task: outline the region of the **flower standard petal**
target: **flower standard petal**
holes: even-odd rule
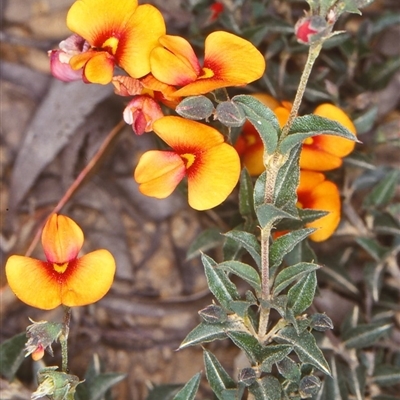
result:
[[[162,198],[168,197],[173,192],[180,181],[184,178],[186,170],[185,165],[181,157],[174,152],[168,151],[160,151],[155,150],[146,152],[142,155],[136,168],[133,176],[139,185],[139,190],[144,194],[151,197]]]
[[[52,264],[37,260],[29,257],[14,255],[7,260],[5,269],[8,283],[11,289],[19,299],[30,306],[46,310],[54,309],[61,304],[61,288],[53,272]]]
[[[105,51],[113,61],[124,69],[131,76],[135,78],[142,77],[150,72],[150,63],[149,59],[151,50],[158,45],[158,40],[160,36],[165,34],[165,23],[162,15],[153,5],[144,5],[138,6],[136,0],[124,0],[115,2],[104,0],[77,0],[70,9],[67,16],[67,24],[69,28],[87,40],[95,51]],[[105,72],[109,83],[109,67],[105,67]],[[98,80],[94,81],[87,77],[89,82],[99,83]]]
[[[225,143],[221,143],[197,155],[195,160],[191,166],[187,169],[189,205],[196,210],[204,210],[212,208],[222,203],[229,195],[237,184],[240,173],[240,159],[235,149],[231,146]]]
[[[124,28],[128,20],[136,10],[138,6],[137,0],[121,0],[117,1],[103,0],[78,0],[70,8],[67,15],[67,25],[70,30],[77,33],[88,41],[92,46],[101,48],[106,40],[118,33]]]
[[[166,29],[163,17],[159,10],[150,4],[139,5],[129,20],[124,31],[119,40],[120,40],[115,55],[118,65],[122,67],[128,74],[134,78],[141,78],[150,72],[150,56],[151,52],[158,44],[158,39],[165,34]]]
[[[101,299],[107,293],[111,286],[115,275],[115,261],[111,253],[104,249],[100,249],[87,254],[73,261],[69,264],[65,273],[65,278],[62,283],[60,295],[62,304],[70,307],[77,306],[81,306],[93,303]]]
[[[204,65],[201,73],[196,81],[187,85],[180,89],[174,94],[177,96],[185,96],[203,94],[219,88],[233,86],[242,86],[260,78],[264,73],[266,64],[263,55],[248,41],[231,33],[220,31],[211,33],[206,39],[205,44],[205,54]]]
[[[62,264],[74,259],[77,257],[79,252],[83,245],[84,237],[83,233],[79,226],[71,219],[62,215],[53,214],[47,221],[42,232],[42,244],[46,257],[49,262]]]
[[[181,117],[171,116],[166,116],[156,120],[153,124],[153,131],[178,154],[192,153],[204,150],[224,142],[224,137],[220,132],[213,128],[204,124],[194,121],[185,119]]]

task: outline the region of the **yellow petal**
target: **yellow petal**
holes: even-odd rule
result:
[[[70,30],[78,34],[88,41],[92,46],[100,48],[106,40],[121,33],[130,18],[137,8],[137,0],[121,0],[117,1],[103,0],[78,0],[70,8],[67,15],[67,25]]]
[[[242,86],[258,79],[263,75],[266,64],[263,55],[248,41],[233,34],[221,31],[211,33],[206,39],[205,44],[205,56],[203,70],[208,70],[210,73],[187,85],[177,91],[174,95],[179,96],[185,96],[203,94],[222,87],[235,86]]]
[[[113,282],[116,267],[114,258],[109,251],[102,249],[87,254],[80,258],[74,261],[73,265],[68,266],[68,272],[65,280],[62,285],[61,294],[61,303],[69,307],[78,306],[82,306],[93,303],[101,299],[109,290]]]
[[[174,116],[166,116],[154,121],[153,128],[156,134],[179,154],[192,153],[203,151],[216,145],[224,142],[224,137],[219,131],[207,125],[194,121]]]
[[[329,214],[321,218],[306,225],[308,227],[318,228],[317,231],[310,235],[310,239],[316,242],[324,241],[332,235],[336,229],[340,221],[341,206],[340,195],[338,188],[333,182],[325,181],[317,185],[308,195],[306,199],[299,196],[299,200],[305,208],[328,211]]]
[[[223,143],[211,148],[201,154],[200,160],[197,160],[187,172],[188,176],[188,189],[189,203],[191,207],[197,210],[204,210],[212,208],[222,203],[229,195],[232,192],[238,181],[240,173],[240,160],[235,148],[225,143]]]
[[[324,174],[320,172],[310,171],[301,170],[300,173],[300,178],[299,185],[297,189],[297,193],[301,195],[303,193],[307,193],[311,192],[314,188],[325,180],[325,176]]]
[[[247,168],[248,171],[251,176],[257,176],[261,174],[265,169],[263,161],[264,148],[262,144],[261,145],[248,147],[242,158],[243,165]]]
[[[170,85],[182,86],[194,81],[197,79],[197,74],[195,70],[180,58],[166,49],[161,47],[157,47],[152,52],[150,58],[151,71],[155,78],[164,83]]]
[[[185,165],[181,157],[177,153],[166,151],[148,151],[142,155],[135,170],[134,177],[139,184],[139,190],[144,194],[151,197],[162,198],[168,197],[175,189],[179,182],[184,178],[186,171]]]
[[[342,160],[341,158],[326,152],[311,145],[305,145],[303,144],[300,156],[300,168],[315,171],[328,171],[340,167],[342,164]]]
[[[37,260],[28,257],[13,255],[7,261],[5,268],[8,283],[11,289],[19,299],[30,306],[46,310],[54,309],[61,304],[61,295],[60,286],[53,272],[52,264]]]
[[[46,257],[49,262],[63,264],[77,257],[79,252],[82,247],[84,239],[83,233],[79,226],[70,218],[62,215],[53,214],[47,221],[42,232],[42,244]]]
[[[266,65],[264,57],[251,42],[233,34],[221,31],[211,33],[206,39],[205,44],[205,54],[204,67],[212,70],[218,78],[223,78],[224,80],[234,82],[235,85],[243,85],[258,79],[263,75]]]
[[[188,41],[182,37],[169,35],[164,35],[159,39],[159,43],[164,47],[159,47],[154,50],[151,55],[151,69],[154,76],[161,81],[171,85],[176,85],[181,86],[186,84],[195,80],[201,71],[200,65],[196,55],[192,47]]]
[[[339,157],[343,157],[351,153],[355,146],[355,142],[348,139],[330,135],[322,135],[314,138],[318,141],[318,145],[327,152]],[[339,108],[329,103],[323,103],[315,109],[314,114],[338,122],[355,135],[356,135],[356,128],[345,112]]]
[[[114,58],[106,52],[96,52],[87,62],[84,67],[84,72],[83,70],[84,77],[88,82],[106,85],[111,82],[113,76],[114,66]]]
[[[133,78],[140,78],[150,72],[150,54],[155,47],[159,45],[158,39],[165,34],[165,25],[163,17],[159,10],[153,6],[148,4],[144,4],[137,7],[135,12],[128,21],[123,34],[118,45],[117,51],[115,55],[118,64]]]

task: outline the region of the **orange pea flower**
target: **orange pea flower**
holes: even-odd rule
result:
[[[117,65],[124,69],[129,75],[135,78],[142,77],[150,72],[150,64],[149,57],[152,50],[158,43],[159,37],[165,34],[166,29],[162,14],[154,6],[147,4],[139,6],[137,0],[77,0],[71,7],[67,16],[67,24],[70,30],[81,36],[92,46],[88,51],[71,58],[70,63],[71,67],[77,70],[83,68],[84,79],[91,83],[108,84],[112,80],[114,66]]]
[[[187,176],[188,188],[188,200],[191,207],[198,210],[210,209],[222,203],[232,191],[238,182],[240,171],[240,159],[235,149],[224,141],[223,135],[213,128],[195,121],[189,120],[174,116],[165,116],[153,122],[153,129],[158,136],[171,147],[172,151],[148,151],[142,155],[134,173],[135,180],[139,183],[139,190],[145,195],[161,199],[169,196],[183,179]]]
[[[265,60],[262,54],[248,41],[233,34],[221,31],[210,33],[205,41],[205,51],[204,62],[202,67],[190,43],[180,36],[163,35],[159,40],[160,45],[153,50],[150,57],[151,71],[155,78],[169,85],[182,87],[173,94],[176,96],[186,96],[204,94],[219,88],[231,86],[242,86],[258,79],[263,75],[265,68]]]
[[[246,121],[243,127],[242,133],[239,137],[235,145],[235,147],[241,158],[243,164],[252,176],[259,176],[265,169],[263,162],[264,146],[259,134],[252,124],[250,122]],[[261,101],[275,113],[281,126],[282,127],[286,122],[289,116],[291,105],[289,102],[283,102],[281,103],[268,94],[256,93],[257,94],[251,95]]]
[[[351,153],[355,146],[355,142],[347,139],[330,135],[322,134],[306,139],[303,143],[300,159],[300,168],[309,170],[320,171],[328,171],[342,166],[342,158]],[[263,158],[263,145],[258,133],[250,122],[245,122],[242,134],[235,146],[241,156],[243,164],[248,168],[250,175],[258,175],[264,171]],[[314,110],[314,114],[339,122],[350,131],[356,134],[356,129],[348,116],[339,108],[331,104],[325,103],[319,106]],[[277,117],[282,128],[287,121],[291,107],[291,103],[285,101],[281,102],[266,94],[262,94],[258,93],[253,95],[273,111]]]
[[[346,156],[352,152],[355,146],[355,142],[347,139],[335,136],[322,134],[308,138],[303,143],[300,159],[300,168],[315,171],[327,171],[339,168],[342,164],[342,158]],[[340,123],[356,136],[356,128],[346,113],[339,108],[331,104],[325,103],[319,106],[314,110],[314,114]]]
[[[326,179],[323,173],[319,172],[301,170],[300,173],[300,183],[297,189],[298,201],[298,206],[305,209],[311,209],[327,211],[330,213],[314,221],[306,224],[306,227],[319,228],[309,236],[312,241],[319,242],[326,240],[334,233],[340,221],[341,209],[341,203],[339,191],[336,185],[332,182]]]
[[[42,243],[47,262],[24,256],[14,255],[8,259],[5,267],[7,279],[10,287],[20,300],[31,306],[46,310],[53,309],[62,304],[66,306],[81,306],[93,303],[101,299],[109,290],[113,281],[115,270],[115,262],[113,256],[105,249],[96,250],[81,257],[78,254],[83,244],[84,236],[79,226],[71,219],[65,216],[53,214],[46,223],[42,232]]]

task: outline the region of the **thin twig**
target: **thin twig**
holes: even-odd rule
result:
[[[58,213],[65,205],[70,199],[90,172],[92,170],[103,155],[111,142],[114,138],[120,131],[126,123],[122,120],[112,129],[94,156],[79,174],[75,180],[67,190],[63,196],[55,207],[51,212],[49,216],[54,213]],[[37,244],[40,239],[41,233],[44,225],[48,217],[40,224],[34,238],[25,254],[26,256],[30,256]]]

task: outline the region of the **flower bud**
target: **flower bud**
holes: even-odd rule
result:
[[[79,54],[88,50],[89,48],[89,43],[85,41],[82,37],[76,34],[75,33],[59,44],[59,49],[49,51],[48,54],[50,58],[50,69],[53,76],[61,81],[68,82],[82,79],[82,69],[78,70],[73,70],[69,63],[70,59],[75,55]]]
[[[239,372],[238,381],[238,382],[243,384],[246,386],[251,386],[255,381],[257,377],[256,371],[252,368],[248,367],[243,369]]]
[[[212,304],[198,312],[205,322],[212,323],[221,323],[226,321],[227,319],[227,315],[223,308],[217,305],[213,304]]]
[[[314,330],[321,331],[325,331],[331,329],[333,329],[333,323],[331,319],[325,314],[316,313],[311,316],[311,321],[310,325]]]
[[[299,386],[299,392],[301,396],[301,398],[309,398],[318,393],[319,390],[321,385],[321,382],[319,378],[313,375],[308,375],[301,379]]]
[[[64,373],[56,370],[59,367],[54,366],[41,369],[38,373],[38,377],[39,387],[32,395],[31,399],[33,400],[40,399],[45,396],[52,400],[73,400],[76,387],[80,382],[77,376]]]
[[[319,16],[307,16],[302,18],[296,23],[295,28],[295,34],[297,38],[298,42],[305,44],[310,44],[319,40],[325,35],[327,34],[329,27],[325,19]]]
[[[147,95],[138,95],[133,98],[128,104],[123,113],[124,120],[127,124],[131,125],[133,130],[136,135],[142,135],[143,133],[152,131],[153,122],[164,116],[160,106],[151,96]]]
[[[58,339],[62,332],[63,327],[61,323],[53,323],[45,321],[41,321],[35,322],[31,320],[33,324],[28,326],[26,330],[27,337],[29,338],[25,346],[26,356],[32,354],[33,360],[37,361],[41,359],[44,355],[44,351],[47,350],[52,356],[53,354],[51,344]]]
[[[185,118],[193,120],[200,120],[209,118],[213,113],[215,109],[212,101],[203,95],[195,96],[188,97],[179,103],[175,110],[178,114]]]
[[[236,103],[232,101],[226,101],[219,104],[216,109],[215,115],[215,119],[219,120],[223,125],[230,127],[239,127],[243,125],[246,119],[245,114],[241,106]]]

